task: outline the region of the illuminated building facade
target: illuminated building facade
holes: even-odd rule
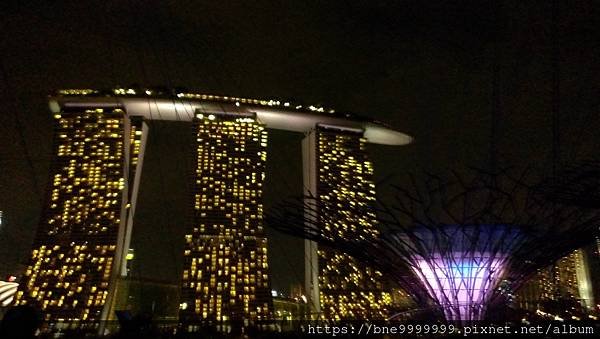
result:
[[[127,117],[120,107],[99,107],[89,106],[62,110],[54,114],[54,156],[47,204],[35,237],[28,266],[16,296],[16,304],[33,304],[41,308],[46,320],[83,321],[96,321],[105,317],[111,303],[112,288],[125,259],[123,253],[128,246],[125,227],[131,218],[133,208],[131,198],[136,188],[130,184],[131,178],[136,178],[136,168],[141,167],[142,133],[144,126],[143,119]]]
[[[548,300],[552,300],[556,298],[555,285],[553,281],[552,267],[540,269],[526,282],[523,285],[517,292],[516,297],[517,302],[520,308],[534,311],[540,308],[543,301]]]
[[[364,239],[378,235],[374,213],[366,207],[375,203],[375,186],[373,182],[373,167],[366,154],[363,130],[319,124],[303,140],[305,193],[327,203],[318,206],[319,224],[323,229],[324,234],[345,239]],[[309,304],[312,308],[312,312],[326,319],[378,319],[385,318],[391,301],[390,293],[383,291],[380,272],[364,265],[350,256],[341,252],[325,248],[318,248],[314,242],[306,240],[305,244],[306,266],[306,290],[310,298]],[[354,213],[364,207],[365,214]],[[344,208],[352,205],[352,210]]]
[[[531,310],[536,310],[542,308],[550,302],[566,302],[579,303],[583,308],[591,309],[595,307],[593,286],[589,264],[590,259],[589,255],[594,253],[588,253],[583,249],[577,249],[568,255],[560,259],[552,266],[539,270],[519,291],[517,296],[520,307]]]
[[[186,234],[181,311],[182,319],[227,321],[232,320],[263,320],[272,317],[272,304],[268,272],[267,243],[262,223],[263,213],[262,197],[266,158],[267,134],[263,125],[257,122],[255,114],[210,114],[198,113],[194,121],[195,153],[196,162],[193,187],[194,197],[194,212],[193,223]]]
[[[590,277],[586,258],[585,258],[583,249],[577,249],[568,255],[560,259],[556,265],[554,275],[557,279],[556,280],[558,292],[560,295],[570,299],[574,299],[580,301],[583,306],[592,306],[593,300]]]
[[[95,321],[111,319],[119,304],[115,299],[125,294],[117,282],[127,275],[131,236],[148,130],[147,119],[191,122],[196,136],[193,205],[194,217],[186,235],[180,315],[191,320],[268,319],[273,311],[270,294],[266,242],[262,221],[262,194],[266,157],[266,128],[308,133],[320,122],[348,127],[335,150],[315,149],[311,152],[323,152],[323,160],[331,161],[341,180],[326,187],[327,173],[318,174],[322,195],[345,202],[362,204],[373,200],[372,168],[364,153],[365,136],[368,142],[391,145],[404,145],[412,141],[409,136],[374,121],[313,106],[303,106],[275,100],[262,100],[189,93],[163,93],[159,91],[119,88],[109,91],[83,90],[61,90],[48,101],[55,119],[54,154],[48,198],[35,238],[28,265],[15,299],[17,304],[37,304],[42,310],[47,321]],[[371,269],[363,270],[350,257],[323,256],[324,261],[349,268],[350,284],[324,265],[324,286],[333,286],[330,294],[324,293],[322,298],[328,307],[340,300],[343,317],[360,317],[368,312],[382,314],[379,302],[386,295],[380,292],[379,274]],[[374,229],[365,216],[340,215],[340,223],[330,220],[328,226],[348,235],[373,234]],[[332,139],[336,133],[323,131],[322,137]],[[338,151],[350,155],[345,161],[344,154],[334,156]],[[342,194],[338,192],[334,185],[344,189]]]

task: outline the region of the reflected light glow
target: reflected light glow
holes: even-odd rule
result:
[[[475,253],[468,255],[456,251],[450,255],[442,256],[436,255],[428,259],[415,259],[418,270],[415,271],[427,289],[429,293],[441,306],[447,320],[480,320],[485,310],[486,303],[490,296],[491,292],[499,280],[504,267],[505,255],[501,258],[495,257],[487,253]]]

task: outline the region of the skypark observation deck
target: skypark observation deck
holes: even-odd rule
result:
[[[410,136],[392,128],[381,122],[347,113],[341,113],[313,105],[305,106],[277,100],[261,100],[203,94],[179,93],[169,96],[158,94],[151,90],[116,89],[111,92],[102,92],[94,90],[60,90],[56,96],[51,96],[49,102],[51,111],[58,114],[62,108],[92,107],[121,107],[129,116],[142,116],[147,119],[156,120],[191,121],[197,112],[209,114],[236,113],[255,113],[257,119],[269,129],[274,129],[305,133],[311,131],[318,124],[358,129],[364,131],[363,136],[369,143],[400,146],[408,144],[413,140]]]

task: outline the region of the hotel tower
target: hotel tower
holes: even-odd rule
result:
[[[16,304],[32,304],[42,310],[46,320],[83,321],[107,318],[109,298],[115,286],[114,281],[123,269],[124,249],[128,248],[141,167],[142,149],[146,125],[141,117],[127,116],[122,109],[90,105],[85,108],[66,108],[54,114],[54,160],[51,167],[49,195],[34,241],[28,265],[16,297]]]
[[[305,136],[303,142],[305,195],[316,199],[318,208],[319,222],[325,234],[334,238],[357,239],[379,236],[375,223],[376,218],[369,206],[375,203],[375,186],[373,180],[373,166],[366,153],[366,141],[363,130],[341,126],[319,124]],[[387,309],[391,303],[391,293],[382,291],[382,273],[361,263],[347,254],[325,248],[318,248],[314,242],[305,240],[305,270],[306,290],[310,296],[312,310],[323,319],[345,319],[349,320],[366,319],[382,319],[387,317]],[[365,213],[356,213],[364,208]]]
[[[266,158],[267,133],[263,125],[256,121],[256,114],[235,114],[231,113],[211,114],[197,113],[193,123],[195,146],[194,154],[195,160],[193,191],[194,207],[193,222],[186,235],[184,258],[182,301],[182,316],[188,319],[202,319],[217,320],[268,319],[272,311],[267,256],[267,245],[262,222],[263,209],[262,197]]]

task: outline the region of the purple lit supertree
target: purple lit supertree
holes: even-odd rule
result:
[[[410,259],[412,273],[417,277],[428,293],[441,308],[447,320],[481,320],[495,289],[504,275],[510,259],[511,252],[524,240],[517,228],[510,227],[503,225],[445,225],[436,229],[421,227],[413,229],[414,238],[404,235],[391,236],[394,242],[411,250]]]
[[[328,202],[312,197],[285,200],[267,214],[267,221],[270,226],[283,232],[315,241],[320,245],[343,251],[379,269],[405,290],[424,308],[433,306],[449,321],[469,321],[485,319],[486,311],[489,307],[503,302],[535,272],[590,241],[600,222],[598,209],[571,205],[549,200],[538,184],[534,186],[526,184],[531,181],[527,171],[512,177],[507,170],[495,173],[473,170],[470,175],[452,174],[446,178],[428,174],[418,179],[412,175],[409,187],[395,187],[395,198],[393,204],[378,202],[376,206],[358,208],[351,205],[342,207],[354,213],[371,213],[376,216],[381,231],[379,237],[346,239],[322,232],[321,224],[329,217],[319,211],[326,211]]]

